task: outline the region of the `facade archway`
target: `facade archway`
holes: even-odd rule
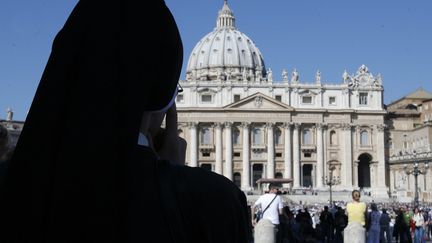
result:
[[[360,188],[367,187],[371,187],[370,167],[370,163],[372,160],[372,156],[366,153],[362,153],[358,158],[359,162],[358,169],[358,185]]]
[[[212,171],[212,164],[208,163],[203,163],[199,166],[202,168],[208,171]]]
[[[233,181],[234,183],[237,187],[241,187],[241,174],[239,172],[235,172],[237,173],[234,173],[233,177]]]
[[[305,164],[303,165],[302,174],[302,186],[304,187],[308,187],[313,186],[312,179],[312,174],[313,166],[310,164]]]
[[[253,164],[252,169],[253,186],[255,188],[259,187],[258,186],[256,182],[257,180],[262,178],[263,172],[263,164]]]
[[[283,178],[283,174],[280,172],[276,172],[275,174],[275,178],[279,178],[277,179]]]

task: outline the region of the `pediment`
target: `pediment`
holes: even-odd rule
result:
[[[256,93],[252,95],[244,98],[234,103],[228,105],[223,108],[225,109],[233,109],[256,110],[294,110],[292,107],[277,100],[265,95],[261,93]]]
[[[309,95],[316,96],[318,93],[312,91],[308,89],[300,89],[298,93],[303,96],[304,95]]]

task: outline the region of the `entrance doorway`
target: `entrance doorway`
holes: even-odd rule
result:
[[[212,164],[204,163],[200,165],[200,167],[208,171],[212,171]]]
[[[361,154],[358,158],[359,162],[358,169],[358,185],[360,188],[367,187],[371,187],[370,174],[370,163],[372,159],[371,155],[364,153],[365,154]]]
[[[233,181],[236,186],[237,184],[237,187],[240,187],[241,185],[241,174],[237,172],[235,173],[234,173],[233,177]]]
[[[303,164],[302,177],[302,186],[304,187],[308,187],[312,186],[312,172],[313,166],[309,164],[305,164],[304,166]]]
[[[255,188],[259,187],[258,186],[256,182],[257,180],[262,178],[263,172],[263,164],[254,164],[252,168],[252,172],[253,186]]]

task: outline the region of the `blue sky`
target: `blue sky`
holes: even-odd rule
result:
[[[311,82],[318,68],[321,72],[323,83],[339,83],[344,69],[353,74],[361,64],[367,65],[373,74],[382,73],[385,91],[384,96],[385,104],[395,100],[421,87],[432,93],[432,1],[428,0],[365,0],[361,1],[347,0],[274,0],[270,1],[246,0],[228,0],[229,5],[235,13],[237,28],[253,40],[263,55],[267,67],[272,69],[276,79],[281,79],[281,69],[291,70],[296,67],[300,74],[300,80]],[[24,120],[32,100],[50,52],[52,40],[60,29],[78,0],[0,0],[0,119],[5,118],[7,108],[12,107],[15,112],[15,119]],[[184,63],[182,79],[190,52],[198,41],[215,27],[217,13],[223,4],[223,0],[165,0],[176,19],[184,45]]]

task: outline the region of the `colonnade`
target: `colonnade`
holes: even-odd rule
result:
[[[283,177],[293,179],[293,188],[299,188],[302,186],[301,179],[302,123],[278,123],[278,127],[284,130],[283,145],[284,152],[283,163]],[[232,136],[233,122],[225,122],[223,123],[213,123],[214,133],[214,171],[219,174],[223,175],[233,181],[233,141]],[[340,155],[339,154],[341,168],[340,172],[341,178],[341,184],[346,188],[358,187],[358,163],[354,163],[353,152],[353,136],[351,124],[343,124],[339,127]],[[328,126],[322,122],[315,124],[316,141],[312,144],[315,149],[316,155],[314,184],[314,188],[322,188],[326,186],[324,181],[327,165],[325,151],[325,133]],[[251,122],[243,122],[239,127],[242,131],[242,156],[241,189],[251,189],[251,160],[254,144],[251,144],[251,129],[253,126]],[[267,139],[264,149],[267,153],[267,158],[262,160],[266,166],[264,177],[269,178],[275,178],[276,169],[275,158],[275,152],[274,129],[277,123],[267,122],[264,127],[266,129]],[[188,124],[190,133],[189,150],[189,166],[195,167],[198,166],[198,151],[199,147],[198,130],[198,122],[192,122]],[[371,164],[371,178],[372,186],[385,187],[385,176],[377,176],[385,174],[384,151],[377,150],[377,164]],[[384,136],[384,129],[378,128],[376,134],[376,142],[383,142]]]

